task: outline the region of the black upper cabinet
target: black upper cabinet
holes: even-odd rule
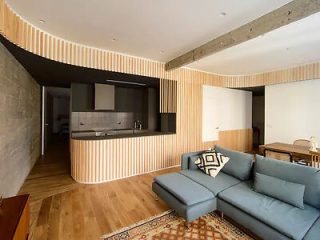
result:
[[[128,88],[116,87],[115,90],[115,111],[120,112],[134,112],[139,113],[143,112],[144,92],[144,88]]]
[[[85,112],[94,110],[94,86],[90,84],[80,84],[76,83],[71,85],[72,99],[72,111],[75,112]]]
[[[115,86],[115,107],[113,111],[118,112],[127,112],[142,113],[146,111],[146,106],[148,99],[148,88],[137,88],[121,87]],[[84,84],[74,83],[71,88],[72,90],[72,112],[78,112],[95,111],[94,106],[95,92],[94,85],[90,84]]]

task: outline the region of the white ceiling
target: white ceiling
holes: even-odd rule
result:
[[[89,0],[41,0],[30,0],[26,1],[12,0],[7,0],[8,4],[20,15],[34,25],[52,34],[68,40],[87,45],[164,62],[168,61],[220,35],[238,27],[290,2],[290,0],[200,0]],[[189,65],[188,67],[210,72],[222,74],[251,74],[319,60],[318,54],[320,46],[320,32],[316,28],[320,21],[320,17],[316,15],[267,34],[263,37],[254,39],[211,56]],[[225,17],[220,16],[221,12],[227,12]],[[41,24],[40,19],[46,20]]]
[[[207,57],[188,65],[188,67],[214,73],[232,75],[259,73],[282,69],[313,62],[320,61],[320,15],[319,13],[265,34],[259,37]]]

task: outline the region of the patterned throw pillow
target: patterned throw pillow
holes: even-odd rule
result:
[[[213,150],[212,151],[208,151],[202,154],[195,162],[195,163],[198,167],[201,170],[205,173],[210,176],[215,177],[223,167],[229,160],[230,158],[225,156],[220,153],[217,152]]]

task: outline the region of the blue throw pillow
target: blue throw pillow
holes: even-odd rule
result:
[[[305,187],[304,185],[286,181],[278,178],[273,177],[258,173],[256,173],[254,181],[254,189],[255,191],[263,194],[277,199],[292,205],[299,208],[304,209],[304,195]]]
[[[304,202],[316,208],[320,209],[320,169],[307,166],[303,166],[298,164],[294,164],[289,162],[276,160],[258,155],[256,155],[255,172],[274,177],[290,182],[294,182],[305,186],[304,198]]]
[[[216,152],[218,152],[230,158],[230,159],[225,165],[221,171],[237,178],[240,180],[247,180],[250,178],[251,170],[253,163],[253,156],[254,155],[241,152],[226,149],[216,145],[214,148]]]

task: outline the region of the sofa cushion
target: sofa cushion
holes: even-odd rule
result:
[[[181,155],[181,170],[185,170],[189,169],[190,165],[189,163],[190,161],[190,157],[194,156],[198,156],[204,152],[205,151],[199,151],[197,152],[193,152],[185,153]],[[196,169],[198,168],[195,165]]]
[[[319,240],[320,238],[320,218],[318,218],[318,219],[312,226],[309,230],[307,234],[305,235],[304,240]]]
[[[233,177],[222,172],[218,172],[220,173],[214,178],[211,177],[205,174],[199,170],[184,170],[180,172],[180,173],[194,181],[203,186],[213,193],[215,196],[220,192],[230,187],[240,183],[241,181],[236,178]]]
[[[269,196],[290,204],[296,207],[303,209],[304,207],[303,201],[304,195],[305,186],[303,185],[290,182],[277,178],[258,173],[256,172],[254,182],[254,189],[255,191]]]
[[[252,183],[248,182],[243,182],[219,193],[219,198],[238,208],[262,222],[266,224],[290,238],[297,239],[302,239],[312,225],[320,215],[320,210],[317,209],[309,205],[305,204],[303,209],[298,208],[278,200],[256,192],[252,190]]]
[[[225,165],[222,170],[223,172],[235,177],[241,180],[248,180],[250,176],[252,166],[253,162],[253,155],[240,152],[227,149],[221,147],[216,145],[215,150],[230,158],[230,160]]]
[[[304,166],[283,161],[276,160],[257,155],[256,157],[255,172],[282,179],[288,181],[300,184],[305,185],[304,202],[317,208],[320,208],[320,169]]]
[[[194,155],[189,157],[189,169],[192,170],[198,170],[198,168],[196,164],[195,163],[197,160],[201,155],[201,154],[197,155]]]
[[[188,206],[184,204],[169,192],[161,187],[160,185],[153,181],[152,186],[153,191],[173,209],[175,210],[175,212],[189,222],[190,222],[201,216],[205,215],[210,212],[215,211],[217,207],[217,198],[213,198],[196,204],[190,205]]]
[[[173,195],[179,200],[186,205],[191,205],[205,201],[211,199],[215,197],[213,193],[208,190],[204,187],[181,174],[177,173],[168,173],[170,174],[165,174],[154,178],[154,181],[167,191]]]
[[[245,228],[248,229],[257,236],[261,239],[270,240],[292,240],[292,239],[283,234],[278,231],[255,218],[238,208],[219,198],[217,200],[217,209],[238,223]]]

